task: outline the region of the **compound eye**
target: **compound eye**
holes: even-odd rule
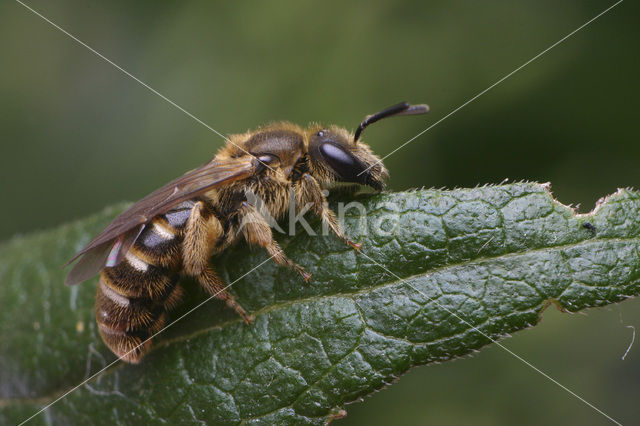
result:
[[[332,143],[324,143],[319,146],[319,150],[323,158],[335,173],[340,177],[342,181],[349,182],[364,182],[366,178],[366,173],[359,175],[365,169],[364,165],[353,156],[353,155]]]

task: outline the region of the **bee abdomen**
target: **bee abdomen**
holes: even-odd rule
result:
[[[145,226],[145,228],[127,254],[131,254],[143,262],[137,265],[133,264],[139,271],[145,272],[144,264],[156,265],[161,267],[173,269],[177,268],[179,264],[182,239],[182,234],[181,229],[170,226],[169,222],[165,220],[163,216],[158,216]]]
[[[130,363],[137,363],[148,353],[151,348],[152,339],[153,335],[162,329],[165,323],[166,312],[162,311],[160,315],[150,327],[141,328],[127,331],[123,331],[118,325],[112,325],[98,321],[98,327],[100,335],[105,343],[113,353],[123,360]]]
[[[182,294],[182,287],[177,284],[177,274],[170,278],[171,283],[159,297],[155,299],[146,297],[140,298],[128,297],[106,283],[104,271],[98,285],[96,308],[96,317],[100,333],[107,346],[117,355],[126,361],[136,363],[149,351],[151,343],[151,337],[165,325],[166,312],[178,302]]]
[[[182,287],[177,284],[178,272],[181,262],[181,247],[183,239],[183,231],[195,201],[186,201],[164,214],[156,217],[148,223],[133,245],[117,265],[104,268],[101,273],[97,292],[96,315],[99,331],[105,343],[116,355],[127,362],[138,363],[150,349],[152,336],[164,327],[166,320],[166,313],[180,301],[182,294]]]
[[[136,250],[130,250],[119,264],[113,267],[104,268],[101,274],[101,280],[108,287],[124,297],[138,299],[143,298],[147,298],[155,300],[161,297],[172,283],[172,276],[175,275],[175,271],[169,268],[159,267],[147,262],[149,260],[143,260],[141,256],[137,255]]]
[[[97,291],[96,315],[99,331],[105,343],[116,355],[127,362],[138,363],[151,347],[151,339],[165,324],[166,312],[175,306],[181,298],[182,289],[177,283],[182,237],[179,229],[162,224],[162,217],[158,217],[145,227],[139,238],[116,266],[104,268],[101,273]]]

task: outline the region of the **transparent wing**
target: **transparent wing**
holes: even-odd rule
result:
[[[67,264],[81,257],[70,272],[65,281],[67,285],[77,284],[93,276],[103,268],[115,244],[119,242],[118,259],[122,258],[142,230],[145,224],[158,215],[166,212],[176,205],[193,198],[217,187],[252,176],[258,170],[260,162],[254,157],[247,156],[225,160],[213,160],[198,168],[187,173],[155,191],[137,202],[118,216],[97,236],[84,248],[75,255]]]

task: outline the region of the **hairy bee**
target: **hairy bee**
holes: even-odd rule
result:
[[[323,188],[337,182],[366,185],[380,192],[389,173],[367,145],[358,141],[362,132],[369,124],[390,116],[422,114],[428,112],[428,106],[402,103],[366,117],[353,134],[342,128],[313,125],[305,129],[287,122],[273,124],[257,130],[230,136],[228,142],[211,161],[169,183],[136,203],[120,215],[70,261],[80,258],[67,277],[66,284],[71,285],[81,282],[100,272],[95,310],[98,328],[104,342],[119,358],[137,364],[150,349],[151,337],[164,327],[167,312],[179,302],[183,291],[178,281],[179,274],[191,275],[209,293],[223,300],[249,324],[252,318],[225,289],[225,284],[209,264],[209,259],[243,237],[250,245],[263,247],[276,263],[295,269],[307,282],[311,276],[287,257],[273,237],[269,223],[247,196],[250,192],[262,200],[267,211],[275,220],[283,218],[292,202],[298,211],[307,205],[339,237],[354,248],[360,247],[346,238],[334,214],[327,206]]]

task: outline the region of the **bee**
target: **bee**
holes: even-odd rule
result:
[[[359,139],[365,128],[376,121],[393,116],[423,114],[429,111],[427,105],[411,105],[404,102],[367,116],[354,133],[336,126],[323,127],[316,124],[303,128],[289,122],[280,122],[241,134],[230,135],[227,143],[212,160],[174,180],[139,201],[118,216],[68,263],[78,260],[66,278],[66,285],[78,284],[99,273],[95,314],[99,332],[104,342],[115,355],[128,363],[138,363],[150,349],[152,337],[164,327],[168,312],[178,304],[184,291],[178,281],[180,275],[192,276],[207,293],[222,300],[249,324],[253,319],[225,288],[225,284],[209,263],[210,257],[221,252],[241,239],[245,239],[249,245],[264,248],[275,263],[296,270],[306,282],[312,276],[287,257],[272,235],[271,225],[247,194],[255,194],[271,217],[277,220],[285,216],[292,202],[297,212],[306,207],[319,217],[340,238],[355,249],[361,247],[346,237],[334,213],[327,205],[324,189],[333,184],[346,183],[357,187],[363,185],[382,191],[389,174],[378,157]]]

